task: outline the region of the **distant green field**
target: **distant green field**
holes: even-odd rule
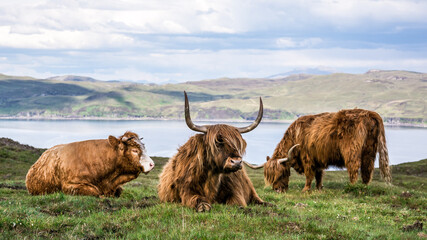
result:
[[[258,109],[259,97],[263,98],[265,110],[264,120],[293,120],[302,115],[352,108],[362,108],[379,112],[386,122],[423,126],[427,125],[427,98],[425,97],[427,88],[427,74],[403,71],[371,71],[364,74],[350,74],[338,73],[327,75],[307,75],[301,74],[279,79],[228,78],[162,85],[146,84],[139,84],[127,82],[77,81],[46,80],[0,75],[0,117],[49,118],[116,118],[121,119],[138,118],[181,119],[183,115],[183,90],[187,91],[191,104],[192,117],[196,119],[221,119],[250,120],[255,117]]]
[[[360,183],[349,185],[346,171],[329,171],[325,174],[323,191],[314,190],[308,193],[301,193],[304,183],[304,178],[292,171],[289,191],[285,194],[278,194],[268,187],[264,187],[262,171],[248,170],[249,175],[257,191],[261,198],[276,205],[275,207],[249,206],[245,208],[215,204],[211,212],[199,213],[178,204],[160,203],[157,196],[158,175],[167,159],[155,157],[156,166],[154,171],[126,184],[121,198],[100,198],[80,196],[70,196],[59,193],[42,196],[30,196],[25,189],[24,179],[27,170],[43,151],[2,139],[0,146],[0,239],[7,239],[364,239],[425,239],[427,233],[425,229],[420,229],[420,223],[427,223],[427,187],[426,160],[393,166],[393,186],[387,186],[380,178],[376,170],[372,184],[366,186]]]

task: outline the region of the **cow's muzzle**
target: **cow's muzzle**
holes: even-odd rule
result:
[[[229,172],[234,172],[239,170],[242,169],[242,159],[240,158],[228,158],[224,166],[224,172],[228,173]]]
[[[234,167],[240,169],[242,168],[242,160],[233,160],[232,158],[231,162]]]
[[[153,160],[148,156],[143,156],[140,161],[141,164],[143,169],[142,168],[142,172],[144,172],[146,174],[152,170],[154,168],[155,164]]]

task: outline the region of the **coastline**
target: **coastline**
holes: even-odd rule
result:
[[[184,121],[183,119],[169,118],[159,118],[137,117],[127,117],[123,118],[115,117],[39,117],[41,116],[33,117],[10,117],[0,116],[0,120],[17,120],[40,121],[65,121],[69,120],[96,121]],[[384,122],[384,126],[389,127],[398,127],[421,128],[427,128],[427,124],[422,124],[404,123],[397,121],[393,121],[391,122]],[[221,123],[241,122],[244,123],[248,122],[252,122],[252,120],[238,119],[194,119],[194,121],[206,122]],[[283,120],[267,119],[263,119],[262,122],[269,123],[287,123],[289,124],[296,120]]]

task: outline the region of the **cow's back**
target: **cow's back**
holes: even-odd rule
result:
[[[93,182],[104,172],[109,172],[113,165],[108,163],[114,158],[114,153],[109,145],[107,140],[87,140],[89,141],[76,142],[55,146],[45,151],[27,173],[26,182],[27,189],[29,193],[34,195],[51,193],[61,190],[63,183],[76,182]]]
[[[60,152],[64,145],[57,145],[45,151],[35,163],[31,167],[28,172],[26,176],[26,186],[29,193],[33,195],[44,194],[55,192],[60,190],[61,186],[59,177],[57,172],[60,167],[61,160],[60,156]]]
[[[336,113],[328,113],[320,115],[316,118],[314,120],[309,127],[305,128],[304,139],[303,144],[311,160],[323,167],[331,165],[342,167],[345,165],[343,157],[344,151],[357,152],[362,150],[368,137],[373,135],[377,135],[378,123],[377,125],[379,115],[371,111],[360,109],[352,109],[348,110],[342,110]]]
[[[102,139],[100,140],[90,140],[70,143],[61,148],[59,152],[60,160],[60,172],[62,181],[69,181],[84,180],[90,182],[94,181],[102,175],[113,170],[113,160],[116,158],[115,153],[107,140]]]

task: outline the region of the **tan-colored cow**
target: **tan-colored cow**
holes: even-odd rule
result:
[[[127,132],[119,138],[110,135],[108,139],[90,140],[59,145],[53,147],[44,152],[28,171],[26,178],[26,186],[30,194],[34,195],[47,194],[59,191],[73,195],[110,196],[120,196],[122,190],[121,186],[126,183],[138,177],[141,172],[147,173],[153,169],[154,163],[151,158],[147,155],[145,147],[138,135],[132,132]]]

